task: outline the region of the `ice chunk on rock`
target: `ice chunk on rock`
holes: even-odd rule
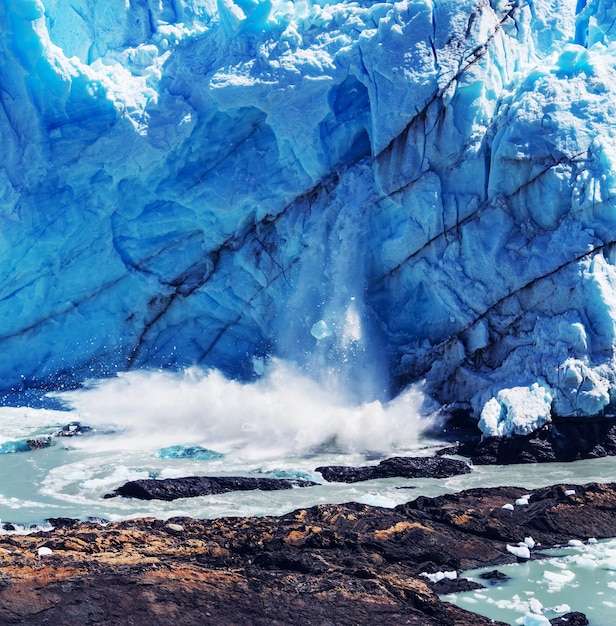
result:
[[[551,409],[552,395],[550,391],[534,382],[530,387],[516,387],[499,391],[495,397],[491,399],[484,405],[479,422],[479,427],[486,436],[505,436],[513,434],[527,434],[539,428],[551,420]]]
[[[551,623],[549,619],[545,616],[533,613],[527,613],[523,619],[523,626],[550,626]]]
[[[509,552],[515,556],[520,559],[526,559],[526,560],[530,559],[530,551],[527,545],[522,545],[514,546],[507,544],[506,548],[508,552]]]

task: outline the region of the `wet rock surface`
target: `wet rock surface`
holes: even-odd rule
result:
[[[616,419],[602,418],[555,418],[553,422],[527,435],[512,435],[505,437],[490,437],[482,439],[477,435],[462,442],[442,449],[438,454],[458,454],[468,457],[474,465],[509,464],[563,461],[567,462],[583,459],[597,458],[616,455]]]
[[[553,619],[549,621],[552,626],[589,626],[589,621],[583,613],[577,612],[571,612]]]
[[[177,517],[170,520],[141,519],[107,524],[61,522],[55,530],[27,535],[0,535],[0,624],[116,624],[184,625],[193,624],[240,625],[409,624],[417,626],[483,626],[494,622],[439,600],[436,587],[421,574],[511,563],[516,559],[505,547],[530,535],[545,548],[575,538],[616,536],[616,484],[560,485],[528,492],[516,487],[471,490],[435,498],[422,497],[391,510],[359,504],[321,505],[277,517],[204,520]],[[504,510],[501,506],[519,499],[528,494],[528,504]]]
[[[315,471],[320,472],[324,479],[330,482],[336,482],[353,483],[367,480],[398,477],[411,478],[445,478],[468,473],[472,470],[466,462],[454,459],[434,457],[393,457],[382,461],[377,466],[348,467],[344,466],[326,466],[318,467]]]
[[[242,491],[259,490],[270,491],[313,486],[318,484],[310,481],[293,479],[277,479],[246,477],[213,477],[198,476],[192,477],[161,479],[144,479],[127,482],[110,494],[105,495],[105,498],[120,496],[146,500],[159,500],[170,501],[181,498],[220,494],[236,491]]]

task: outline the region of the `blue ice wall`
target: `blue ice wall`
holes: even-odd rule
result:
[[[616,40],[616,6],[607,0],[462,0],[404,0],[400,2],[125,0],[0,0],[0,221],[0,384],[1,388],[54,387],[137,367],[178,367],[196,363],[250,379],[269,355],[291,359],[315,374],[337,375],[360,397],[389,394],[420,378],[441,402],[469,402],[487,433],[521,432],[549,416],[610,414],[615,380],[616,242]]]

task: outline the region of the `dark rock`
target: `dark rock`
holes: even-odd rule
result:
[[[615,419],[597,418],[554,418],[553,422],[528,435],[514,435],[507,437],[493,437],[460,443],[440,451],[436,454],[455,453],[470,457],[475,465],[499,464],[534,463],[557,461],[570,461],[589,458],[597,458],[616,455],[616,423]]]
[[[244,477],[209,477],[198,476],[192,477],[161,479],[144,479],[127,482],[110,494],[105,494],[105,498],[119,496],[147,500],[155,499],[169,501],[181,498],[195,497],[207,495],[221,494],[233,491],[240,491],[259,490],[270,491],[313,486],[318,484],[310,481],[291,479],[279,479]]]
[[[480,574],[479,578],[486,581],[491,585],[496,585],[510,580],[510,577],[500,571],[495,569],[491,571]]]
[[[577,612],[571,612],[564,615],[550,620],[550,624],[553,626],[588,626],[589,622],[587,618],[583,613]]]
[[[60,528],[70,528],[74,527],[79,524],[80,524],[79,520],[72,518],[60,517],[55,518],[48,518],[47,521],[55,528],[53,529]]]
[[[464,578],[451,579],[445,578],[432,584],[432,588],[438,595],[445,595],[455,593],[459,593],[486,588],[482,585]]]
[[[47,624],[143,624],[167,626],[234,624],[240,626],[299,626],[397,624],[420,626],[487,626],[495,622],[442,601],[422,573],[497,566],[516,561],[505,547],[530,535],[545,548],[576,538],[616,536],[616,484],[576,485],[574,496],[565,496],[568,484],[530,491],[529,505],[503,512],[501,506],[529,492],[522,488],[473,489],[434,498],[423,497],[392,509],[354,503],[316,506],[276,517],[199,520],[188,518],[127,520],[102,526],[90,523],[68,524],[47,532],[8,536],[0,534],[3,580],[10,581],[10,587],[0,589],[0,623],[36,626]],[[53,548],[53,556],[37,558],[37,550],[42,544]],[[182,532],[169,532],[169,523],[181,526]],[[587,624],[578,621],[552,623]],[[559,618],[579,619],[573,614]]]
[[[83,425],[79,422],[70,422],[59,430],[54,433],[54,436],[59,437],[69,437],[80,436],[92,432],[93,430],[90,426]]]
[[[30,450],[37,450],[47,448],[52,445],[52,438],[49,436],[42,436],[26,440],[26,444]]]
[[[431,457],[393,457],[382,461],[376,466],[355,467],[335,466],[326,466],[318,467],[315,471],[321,473],[324,479],[330,482],[336,482],[353,483],[368,480],[397,477],[410,478],[445,478],[468,473],[472,470],[466,462],[447,458]]]

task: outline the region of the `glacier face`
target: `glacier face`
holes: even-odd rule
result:
[[[0,135],[4,153],[0,169],[0,350],[0,379],[3,389],[60,386],[137,367],[180,367],[197,363],[243,378],[259,375],[268,356],[284,357],[314,371],[336,374],[362,397],[374,397],[422,378],[440,402],[469,402],[486,434],[523,433],[549,420],[550,412],[565,416],[609,414],[616,385],[616,140],[616,7],[609,0],[404,0],[400,2],[361,2],[254,0],[0,0]]]

